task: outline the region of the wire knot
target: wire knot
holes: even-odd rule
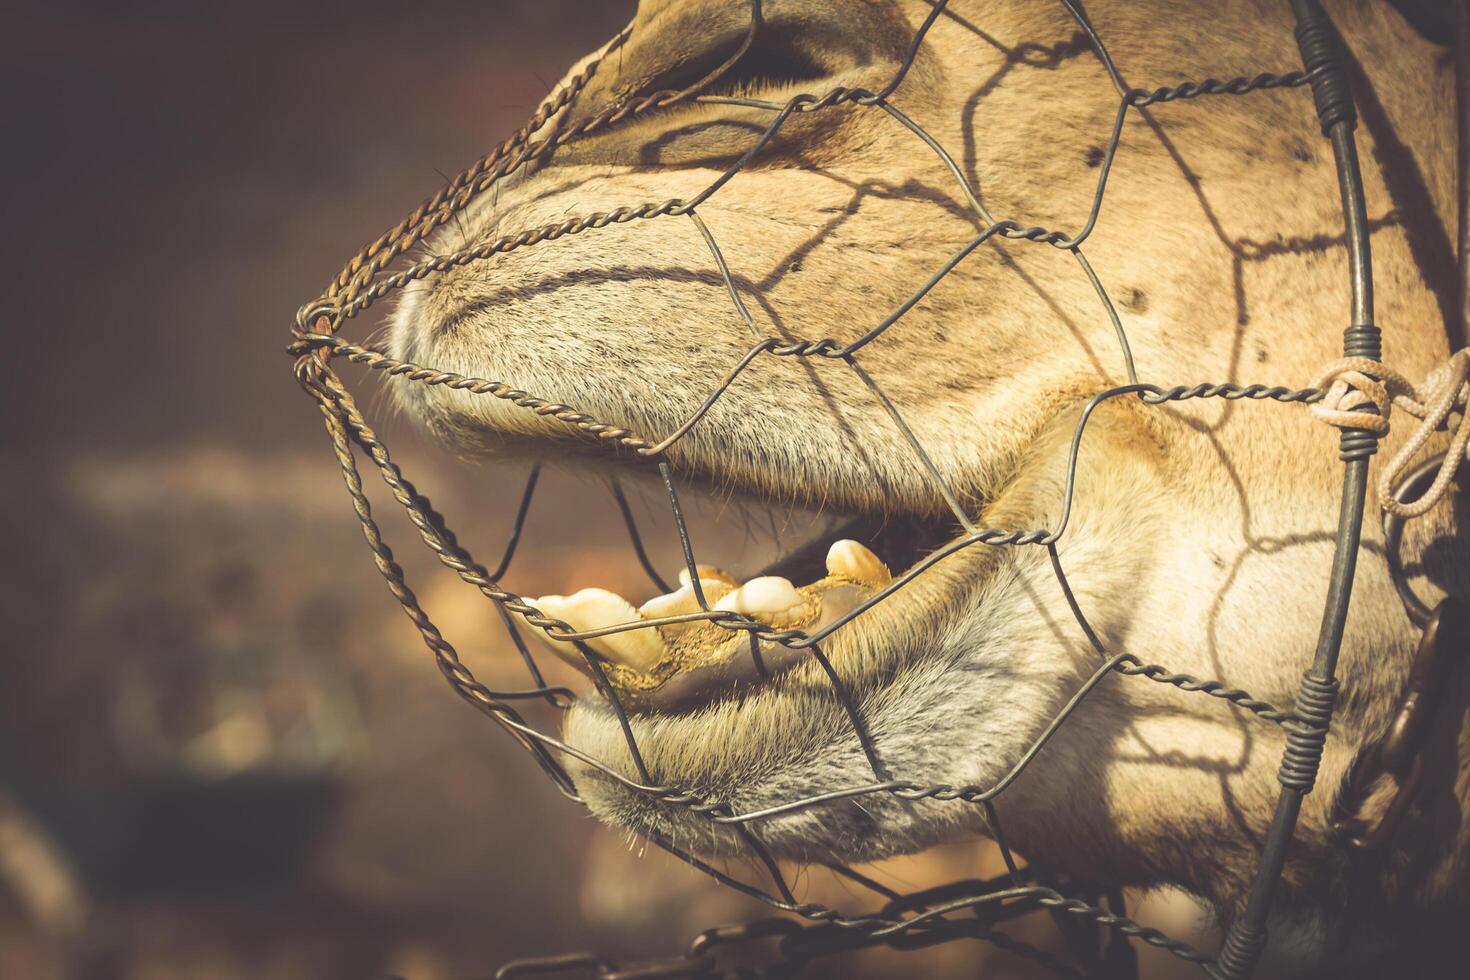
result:
[[[1311,385],[1325,391],[1322,400],[1310,406],[1313,416],[1340,429],[1371,432],[1381,437],[1389,432],[1391,411],[1396,408],[1418,420],[1408,439],[1381,471],[1376,495],[1382,509],[1402,519],[1416,518],[1428,512],[1445,496],[1470,444],[1470,426],[1465,417],[1470,394],[1470,347],[1455,353],[1417,385],[1389,366],[1367,358],[1343,358],[1326,367]],[[1402,503],[1394,498],[1393,488],[1435,432],[1449,427],[1449,417],[1459,413],[1444,461],[1432,485],[1416,500]],[[1362,410],[1370,405],[1377,413]]]

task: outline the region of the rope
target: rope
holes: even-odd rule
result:
[[[1416,385],[1390,366],[1365,358],[1343,358],[1327,366],[1312,383],[1326,392],[1321,401],[1308,407],[1315,417],[1334,427],[1372,432],[1380,436],[1388,434],[1392,409],[1397,408],[1419,420],[1406,442],[1382,470],[1376,491],[1382,509],[1405,520],[1425,515],[1446,495],[1470,444],[1470,427],[1465,409],[1470,398],[1470,347],[1457,352]],[[1454,428],[1444,462],[1430,487],[1417,500],[1402,503],[1394,498],[1393,489],[1435,432],[1448,427],[1449,416],[1457,411],[1461,417]],[[1377,413],[1363,410],[1371,406]]]

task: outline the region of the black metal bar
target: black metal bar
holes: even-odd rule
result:
[[[702,587],[686,522],[685,522],[670,468],[667,462],[659,461],[658,468],[670,500],[670,505],[690,581],[690,586],[701,609],[709,612],[710,606]]]
[[[620,483],[617,479],[613,479],[610,484],[612,494],[622,517],[638,562],[655,587],[662,593],[674,591],[659,574],[647,553],[633,513]]]
[[[1457,302],[1453,312],[1459,322],[1448,324],[1450,348],[1456,350],[1470,345],[1470,0],[1458,0],[1455,4],[1455,58],[1457,141],[1457,273]]]
[[[1296,712],[1301,718],[1290,734],[1279,777],[1282,789],[1245,908],[1232,923],[1212,972],[1221,980],[1247,980],[1253,973],[1268,940],[1267,920],[1304,799],[1313,786],[1336,690],[1335,671],[1350,603],[1366,503],[1369,461],[1378,444],[1375,434],[1361,430],[1343,430],[1340,451],[1345,467],[1333,562],[1319,639],[1312,664],[1303,679]],[[1351,324],[1344,334],[1345,356],[1381,358],[1380,332],[1373,322],[1371,249],[1362,182],[1354,135],[1356,117],[1351,92],[1339,53],[1340,40],[1317,0],[1291,0],[1305,66],[1313,76],[1312,87],[1319,118],[1333,149],[1344,216],[1351,292]]]
[[[535,494],[539,478],[541,467],[538,462],[530,471],[513,523],[512,531],[501,560],[494,571],[488,577],[498,582],[508,571],[521,538],[529,509]]]

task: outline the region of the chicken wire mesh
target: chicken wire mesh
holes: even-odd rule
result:
[[[1302,405],[1322,401],[1324,389],[1234,383],[1164,384],[1139,379],[1122,322],[1083,249],[1102,215],[1110,174],[1128,114],[1152,105],[1309,86],[1338,167],[1350,263],[1351,323],[1344,335],[1345,356],[1379,360],[1379,331],[1373,324],[1369,243],[1353,134],[1356,118],[1332,27],[1314,0],[1292,0],[1304,69],[1146,89],[1128,88],[1079,3],[1060,0],[1115,86],[1119,98],[1085,222],[1073,233],[993,217],[949,151],[893,102],[947,0],[935,0],[890,80],[878,90],[840,87],[779,102],[707,92],[746,55],[763,28],[762,0],[751,0],[745,41],[724,63],[688,88],[636,95],[568,125],[565,112],[609,57],[629,40],[631,26],[549,98],[520,130],[351,259],[320,297],[300,308],[289,349],[297,378],[320,411],[373,560],[453,689],[525,747],[564,796],[582,803],[565,759],[590,767],[633,793],[734,830],[769,884],[746,881],[655,835],[652,842],[730,887],[789,915],[701,933],[677,958],[628,966],[585,953],[506,963],[497,977],[560,973],[614,977],[711,976],[724,971],[721,949],[754,946],[766,952],[759,966],[739,966],[741,974],[790,975],[823,955],[883,945],[906,950],[965,939],[985,940],[1067,977],[1136,972],[1129,937],[1161,948],[1224,979],[1251,976],[1265,941],[1265,918],[1303,798],[1312,790],[1336,695],[1335,663],[1343,633],[1365,503],[1368,466],[1379,436],[1370,428],[1344,428],[1340,444],[1345,473],[1336,551],[1318,647],[1293,707],[1274,706],[1220,680],[1195,677],[1104,646],[1073,596],[1057,548],[1071,517],[1079,451],[1094,411],[1108,400],[1128,398],[1153,406],[1202,398]],[[927,555],[847,613],[816,630],[782,629],[740,612],[716,608],[705,594],[667,451],[693,430],[748,367],[761,358],[817,358],[841,363],[871,392],[963,533]],[[497,380],[471,377],[395,358],[385,348],[351,342],[342,328],[409,284],[461,267],[618,223],[684,217],[698,229],[738,316],[756,341],[686,420],[669,434],[640,433]],[[1112,675],[1135,677],[1212,697],[1287,732],[1277,815],[1263,843],[1255,886],[1218,952],[1202,951],[1126,917],[1120,892],[1080,893],[1061,877],[1013,856],[996,803],[1085,699]],[[578,631],[503,587],[536,486],[536,471],[528,480],[505,551],[493,570],[475,560],[424,495],[405,477],[332,364],[339,357],[406,384],[437,386],[495,399],[578,430],[620,456],[643,461],[663,482],[698,611]],[[860,355],[974,251],[995,238],[1051,247],[1071,255],[1113,327],[1128,383],[1100,391],[1085,405],[1072,436],[1059,523],[1048,529],[978,527]],[[1004,777],[990,785],[918,782],[888,770],[857,704],[821,649],[826,638],[963,548],[1045,548],[1059,589],[1098,659],[1094,669]],[[741,174],[793,117],[841,106],[885,114],[952,174],[979,228],[899,305],[853,341],[762,336],[700,207]],[[745,637],[753,658],[778,647],[810,657],[826,676],[872,769],[872,781],[749,812],[657,779],[646,765],[623,701],[592,641],[624,632],[703,622]],[[735,105],[770,113],[770,121],[739,158],[696,195],[576,216],[394,267],[479,195],[578,139],[681,102]],[[852,912],[799,900],[759,835],[763,820],[872,794],[979,806],[1008,870],[994,881],[965,881],[904,895],[846,866],[832,869],[883,903],[876,911]],[[358,466],[364,456],[437,558],[493,604],[530,681],[522,690],[494,690],[480,683],[422,607],[379,529]],[[547,685],[523,628],[575,648],[620,722],[633,772],[588,755],[526,719],[532,709],[553,718],[573,703],[570,689]],[[1051,912],[1070,944],[1067,956],[1033,947],[999,930],[1001,923],[1042,910]],[[669,588],[647,557],[631,510],[615,482],[612,487],[637,557],[657,588]]]

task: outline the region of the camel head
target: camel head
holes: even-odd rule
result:
[[[842,515],[834,531],[763,569],[699,569],[707,607],[822,640],[795,648],[700,617],[587,641],[626,714],[650,780],[745,813],[887,779],[986,788],[1006,779],[1060,710],[1108,657],[1124,652],[1288,708],[1317,639],[1342,480],[1335,433],[1299,406],[1264,401],[1107,399],[1091,415],[1069,480],[1069,447],[1088,400],[1131,376],[1165,387],[1224,381],[1301,387],[1339,354],[1348,317],[1346,256],[1333,160],[1303,88],[1206,98],[1129,112],[1111,153],[1120,95],[1089,39],[1062,2],[954,0],[933,23],[886,107],[857,100],[793,113],[731,179],[701,197],[760,137],[795,94],[885,90],[933,7],[927,0],[765,0],[755,32],[747,0],[644,0],[626,35],[571,70],[587,81],[537,134],[544,139],[653,92],[683,90],[719,71],[699,95],[589,126],[478,196],[428,242],[432,254],[660,201],[699,204],[575,231],[451,268],[410,285],[390,324],[393,357],[514,386],[656,443],[679,430],[761,338],[772,338],[692,427],[660,452],[678,485]],[[1284,730],[1220,699],[1116,674],[1103,679],[993,804],[1010,845],[1083,881],[1184,887],[1228,912],[1243,899],[1275,801]],[[1329,7],[1360,71],[1361,145],[1387,359],[1417,377],[1446,355],[1443,265],[1424,257],[1453,225],[1451,96],[1445,59],[1385,5],[1352,2]],[[1344,695],[1287,874],[1286,902],[1335,909],[1365,891],[1411,906],[1456,890],[1463,832],[1441,827],[1434,854],[1362,870],[1331,839],[1331,806],[1355,752],[1388,724],[1417,638],[1388,575],[1380,533],[1370,515],[1340,669]],[[1086,10],[1127,87],[1291,70],[1300,65],[1287,3],[1094,2]],[[880,792],[784,812],[748,825],[773,854],[803,860],[862,861],[994,831],[984,806]],[[649,471],[649,458],[502,398],[405,383],[400,403],[456,450]],[[709,855],[744,852],[741,831],[573,761],[577,790],[601,819]],[[599,589],[527,601],[577,631],[702,611],[689,576],[669,595],[616,597]],[[1404,543],[1426,598],[1464,587],[1465,553],[1447,503],[1416,524]],[[613,705],[593,693],[569,711],[562,737],[575,750],[641,782]],[[977,530],[1051,531],[1066,527],[1053,543],[951,545]],[[1063,233],[1047,241],[996,235],[961,253],[989,225],[1006,220]],[[1440,795],[1467,798],[1452,770]],[[586,667],[573,643],[547,643]],[[822,631],[881,594],[860,616]]]

